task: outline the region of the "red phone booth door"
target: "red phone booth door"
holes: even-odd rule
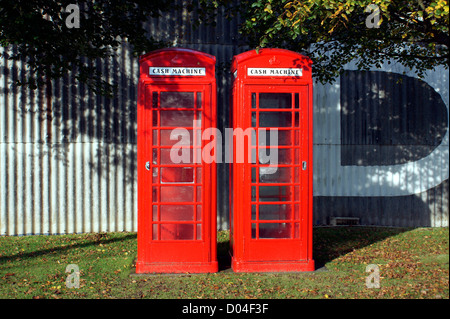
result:
[[[250,186],[250,206],[247,210],[251,212],[244,224],[244,237],[251,240],[244,240],[244,258],[249,261],[290,261],[303,260],[307,258],[307,248],[308,188],[308,104],[308,86],[286,86],[246,85],[244,107],[250,110],[248,122],[257,132],[256,137],[255,149],[256,161],[246,168],[251,170],[245,174],[247,179],[246,184]],[[270,140],[271,129],[277,129],[278,134],[276,140]],[[271,157],[278,159],[275,165],[269,161]],[[269,152],[277,152],[276,157]]]
[[[144,250],[148,255],[145,259],[154,262],[168,263],[193,262],[198,263],[210,261],[210,213],[210,196],[206,195],[210,188],[211,166],[203,162],[201,158],[201,150],[202,146],[201,133],[204,128],[210,126],[211,89],[210,85],[152,85],[147,87],[146,94],[146,125],[151,128],[151,134],[146,135],[148,150],[152,161],[146,167],[152,174],[146,174],[148,181],[144,184],[149,185],[148,195],[151,202],[147,206],[149,210],[148,215],[150,226],[150,246]]]

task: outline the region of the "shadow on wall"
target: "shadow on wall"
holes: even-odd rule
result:
[[[47,219],[52,220],[57,230],[48,230],[52,233],[64,233],[65,229],[59,226],[59,220],[68,219],[72,215],[77,215],[76,219],[93,219],[103,225],[105,219],[115,219],[117,224],[123,217],[116,213],[116,209],[128,210],[128,220],[135,213],[137,176],[137,83],[139,76],[138,60],[130,57],[128,46],[124,44],[114,58],[96,62],[97,68],[117,87],[111,98],[96,95],[83,84],[79,83],[69,76],[49,82],[43,87],[35,91],[9,85],[5,86],[2,93],[7,97],[6,117],[11,119],[6,126],[9,159],[6,165],[22,168],[11,173],[10,181],[17,180],[10,189],[23,188],[20,174],[33,174],[30,183],[37,185],[28,188],[36,189],[44,185],[37,200],[30,199],[30,203],[34,200],[36,215],[55,215]],[[229,70],[229,64],[233,55],[246,48],[235,48],[218,57],[216,72],[218,95],[217,106],[219,130],[223,131],[228,124],[229,81],[231,77]],[[220,229],[226,229],[228,225],[228,179],[220,181],[218,187],[218,224]],[[18,79],[25,70],[23,64],[7,64],[1,71],[6,74],[6,79],[11,82]],[[227,176],[228,165],[221,162],[218,166],[218,175],[221,179]],[[96,212],[90,213],[81,213],[93,216],[78,217],[77,206]],[[73,231],[89,231],[91,226],[81,225]],[[32,173],[21,165],[25,159],[31,166]],[[23,143],[28,143],[32,148],[24,150]],[[70,202],[73,211],[63,206]],[[38,233],[48,233],[45,227]],[[199,45],[192,45],[192,49],[199,49]],[[14,202],[20,202],[18,195]],[[58,192],[54,196],[49,192]],[[28,209],[24,205],[23,212]],[[38,217],[45,221],[46,217]]]
[[[419,79],[399,74],[381,71],[346,71],[341,77],[341,166],[389,166],[415,162],[430,155],[442,142],[448,130],[448,110],[442,98],[430,85]],[[367,225],[420,226],[428,226],[441,225],[441,221],[432,219],[441,218],[448,220],[448,212],[444,211],[446,206],[443,202],[449,195],[448,179],[437,186],[415,195],[390,197],[351,197],[327,199],[338,207],[346,206],[347,214],[351,212],[361,218],[361,223]],[[427,174],[437,174],[439,167],[432,170],[429,166]],[[383,194],[395,194],[395,189],[390,192],[383,187]],[[436,166],[444,163],[432,163]],[[409,182],[417,182],[409,178]]]
[[[58,81],[53,81],[51,86],[37,91],[30,91],[20,88],[4,88],[5,93],[19,97],[8,104],[11,119],[7,132],[14,132],[13,136],[5,137],[11,142],[33,142],[41,145],[39,152],[34,153],[32,160],[46,161],[49,156],[61,166],[84,169],[88,166],[90,177],[80,181],[90,185],[78,187],[99,188],[104,187],[88,183],[104,178],[104,185],[111,188],[119,186],[113,184],[119,182],[127,192],[136,192],[136,141],[137,115],[136,108],[138,69],[137,60],[127,58],[127,49],[125,45],[115,58],[108,61],[98,61],[97,67],[118,86],[113,98],[97,97],[83,85],[68,77]],[[414,161],[430,154],[441,142],[448,129],[446,106],[435,91],[423,81],[401,75],[377,71],[367,72],[349,71],[341,80],[341,149],[340,154],[343,166],[389,166]],[[432,220],[436,210],[448,219],[448,179],[438,186],[423,193],[414,195],[389,197],[375,196],[348,196],[344,197],[318,196],[314,198],[314,221],[316,225],[327,224],[329,216],[350,216],[359,217],[363,225],[415,226],[433,226]],[[228,124],[229,81],[231,77],[222,67],[217,69],[218,103],[218,128],[223,131]],[[228,164],[218,164],[218,220],[219,229],[225,229],[228,224]],[[2,70],[12,80],[20,78],[20,68],[14,67]],[[108,198],[120,205],[120,199]],[[224,65],[226,57],[217,64]],[[51,177],[40,174],[43,180]],[[385,188],[382,193],[390,194]],[[12,146],[19,153],[18,146]]]
[[[441,70],[428,78],[429,84],[414,77],[383,71],[346,71],[334,85],[321,87],[316,85],[315,106],[315,137],[314,224],[319,225],[328,224],[330,217],[358,217],[362,225],[415,226],[448,226],[448,198],[449,192],[448,181],[445,177],[448,171],[448,110],[444,100],[448,93],[446,86],[446,77],[440,78]],[[439,89],[440,95],[434,88]]]
[[[441,144],[448,129],[448,114],[446,105],[439,94],[429,85],[420,79],[399,74],[381,71],[352,71],[348,70],[340,77],[341,115],[341,166],[385,166],[402,164],[416,161],[431,154],[435,148]]]
[[[314,197],[314,218],[314,225],[329,225],[330,221],[330,217],[357,217],[361,225],[393,226],[400,227],[422,227],[446,225],[448,222],[448,212],[444,211],[446,206],[448,210],[448,204],[445,199],[449,197],[449,182],[446,180],[438,186],[424,193],[405,196],[396,196],[392,197],[384,196],[351,196],[340,197],[318,196]]]
[[[95,155],[101,163],[104,155],[108,156],[111,165],[118,165],[121,159],[135,154],[124,153],[120,146],[124,144],[136,144],[136,108],[137,82],[139,70],[136,59],[125,59],[130,53],[128,46],[125,43],[115,57],[104,61],[98,60],[96,64],[97,69],[103,73],[105,78],[110,79],[115,87],[114,95],[109,98],[95,94],[85,85],[66,75],[59,80],[45,81],[45,85],[36,90],[32,90],[25,87],[16,87],[12,83],[22,77],[26,69],[24,63],[15,63],[2,68],[8,82],[3,89],[4,96],[12,96],[18,98],[9,98],[7,115],[14,119],[6,130],[9,134],[9,138],[11,142],[35,143],[52,145],[52,154],[56,160],[68,165],[67,146],[72,143],[84,143],[113,144],[120,149],[113,155],[110,149],[99,147]],[[130,167],[129,171],[133,172],[134,168]]]

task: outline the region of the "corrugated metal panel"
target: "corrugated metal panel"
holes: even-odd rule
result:
[[[360,218],[362,224],[371,225],[414,226],[448,226],[448,212],[449,138],[448,134],[449,94],[448,89],[449,71],[441,67],[430,73],[421,81],[411,71],[393,63],[367,72],[358,72],[353,64],[347,65],[349,71],[331,85],[315,85],[314,98],[314,223],[327,224],[330,217],[336,216]]]
[[[13,63],[4,59],[0,65],[0,103],[2,107],[0,113],[0,234],[6,235],[75,233],[79,232],[130,231],[136,230],[137,203],[136,197],[136,81],[138,74],[137,60],[133,57],[124,45],[113,59],[99,64],[107,78],[111,78],[118,87],[114,99],[98,98],[84,86],[77,84],[72,76],[51,83],[51,95],[46,94],[47,87],[36,91],[11,87],[11,81],[20,78],[25,70],[23,63]]]
[[[37,91],[11,87],[11,82],[22,77],[27,68],[24,64],[1,59],[0,64],[0,103],[2,107],[0,113],[0,235],[45,234],[110,231],[135,231],[137,218],[136,179],[136,101],[138,72],[138,62],[125,44],[109,61],[97,61],[97,67],[118,87],[115,96],[111,99],[97,96],[69,75],[59,80],[51,82],[50,94],[46,94],[47,87]],[[231,21],[219,16],[216,27],[204,26],[192,28],[193,15],[185,9],[170,12],[148,24],[149,33],[157,38],[171,41],[172,45],[200,50],[217,56],[219,129],[228,126],[229,84],[229,63],[235,54],[248,50],[246,46],[238,47],[237,36],[237,20]],[[218,224],[222,228],[228,228],[227,200],[223,194],[229,190],[224,179],[227,168],[226,164],[219,164],[220,175]]]
[[[113,231],[135,231],[137,218],[136,177],[136,102],[138,71],[138,63],[125,44],[112,59],[97,62],[97,66],[117,85],[117,92],[112,100],[97,96],[70,76],[52,82],[47,95],[46,88],[36,91],[12,87],[9,82],[21,78],[26,66],[0,59],[0,235],[11,235]],[[408,133],[421,117],[394,118],[387,131],[377,131],[376,109],[371,106],[373,118],[363,121],[361,113],[349,118],[343,112],[355,109],[342,107],[341,102],[350,101],[363,91],[353,86],[356,81],[344,78],[331,85],[314,85],[314,224],[325,224],[331,216],[359,216],[363,224],[403,226],[448,226],[448,200],[449,196],[448,175],[448,70],[439,70],[427,76],[426,81],[441,97],[446,107],[446,121],[437,121],[440,112],[425,113],[429,123],[440,123],[441,128],[428,131],[421,123],[420,146],[410,139],[402,140],[406,135],[376,135],[397,130]],[[149,33],[158,38],[168,40],[175,46],[197,49],[216,56],[219,128],[223,132],[227,126],[230,102],[230,79],[229,66],[233,56],[250,49],[238,41],[237,31],[239,19],[227,20],[219,15],[215,27],[205,26],[193,28],[194,14],[180,8],[148,23]],[[218,164],[218,225],[220,229],[228,229],[228,164]],[[402,143],[413,153],[421,147],[421,155],[411,162],[405,160],[399,165],[384,161],[396,159],[390,151]],[[368,76],[353,74],[368,86],[376,86],[387,81],[379,73]],[[385,157],[376,166],[372,159],[364,161],[365,147],[373,147]],[[406,97],[416,91],[415,87],[403,86],[399,91]],[[382,70],[402,74],[404,70],[392,64]],[[344,152],[342,145],[358,146],[357,152]],[[408,113],[405,107],[392,113],[394,117]],[[393,105],[401,106],[401,99],[395,94]],[[376,136],[381,136],[384,143],[376,143]],[[386,143],[387,139],[394,136],[393,142]],[[377,90],[378,100],[383,92]]]

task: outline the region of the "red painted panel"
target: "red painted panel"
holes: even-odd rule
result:
[[[201,149],[211,141],[193,138],[208,128],[216,126],[216,103],[215,58],[202,52],[185,49],[167,49],[151,52],[140,59],[140,78],[138,92],[138,253],[136,273],[163,272],[169,273],[186,272],[214,272],[218,270],[216,250],[216,162],[204,162],[201,158]]]
[[[305,271],[314,269],[314,262],[312,258],[312,89],[311,62],[309,58],[287,50],[271,49],[263,49],[258,52],[251,51],[235,56],[232,65],[232,72],[234,76],[232,118],[233,128],[246,132],[254,130],[253,140],[235,137],[233,147],[232,179],[230,188],[232,192],[230,204],[232,212],[231,234],[232,238],[232,266],[234,271]]]

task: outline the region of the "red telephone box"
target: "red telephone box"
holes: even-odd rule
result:
[[[152,52],[140,58],[140,75],[138,91],[138,235],[138,255],[136,267],[136,273],[183,273],[216,272],[218,268],[216,253],[216,166],[215,161],[202,161],[203,146],[216,141],[202,138],[202,133],[206,128],[216,128],[216,102],[215,57],[198,51],[178,48],[170,48]]]
[[[253,50],[238,55],[233,58],[231,70],[233,75],[232,101],[233,105],[231,119],[234,131],[232,172],[230,176],[230,209],[232,268],[235,272],[308,271],[314,270],[314,262],[312,258],[312,165],[313,161],[312,150],[312,77],[311,73],[312,61],[307,57],[290,51],[279,49],[262,49],[257,52]]]

